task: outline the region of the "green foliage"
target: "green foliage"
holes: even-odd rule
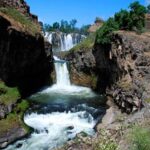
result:
[[[129,5],[130,10],[129,11],[125,10],[122,10],[114,15],[114,18],[109,18],[97,32],[96,41],[96,43],[105,44],[109,44],[111,41],[111,36],[113,32],[114,31],[121,30],[138,31],[136,32],[140,33],[142,32],[144,27],[145,27],[145,14],[147,11],[146,7],[143,6],[138,3],[137,1]]]
[[[96,17],[95,22],[95,23],[100,22],[98,23],[103,23],[104,22],[103,19],[99,18],[101,17]]]
[[[16,112],[24,112],[29,108],[29,104],[26,100],[22,100],[21,103],[19,103],[15,109]]]
[[[121,10],[121,11],[115,14],[114,18],[117,23],[118,23],[119,27],[119,29],[124,30],[129,30],[130,26],[129,28],[129,25],[131,21],[130,15],[128,11],[126,10]]]
[[[100,141],[96,142],[96,144],[94,146],[94,150],[117,150],[118,148],[117,144],[116,143],[113,139],[109,138],[109,136],[105,133],[106,132],[101,130],[102,134],[101,132],[102,136],[99,140]]]
[[[44,32],[61,31],[59,32],[70,33],[78,33],[87,35],[88,34],[88,30],[90,26],[91,25],[84,25],[80,28],[78,28],[76,27],[77,21],[76,19],[72,19],[72,20],[68,22],[69,21],[63,20],[62,19],[60,23],[58,22],[53,23],[53,25],[46,24],[45,23],[43,28]]]
[[[58,30],[60,27],[60,26],[58,22],[57,22],[53,23],[52,29],[53,28],[54,30]]]
[[[0,94],[0,102],[6,105],[8,105],[14,103],[20,98],[20,94],[17,88],[12,88],[7,86],[2,82],[0,82],[0,87],[1,91],[6,91]]]
[[[140,30],[140,31],[144,28],[145,24],[145,14],[147,11],[146,7],[145,7],[141,5],[140,5],[138,1],[135,2],[130,4],[129,9],[130,7],[130,19],[131,17],[130,25],[130,29],[133,30],[134,30],[135,27],[137,29],[135,30]]]
[[[119,28],[117,22],[113,19],[115,18],[109,18],[104,24],[97,32],[96,39],[96,43],[107,44],[109,44],[111,42],[111,38],[112,32],[118,30]]]
[[[150,98],[146,98],[148,99],[145,99],[145,102],[150,103]]]
[[[12,8],[5,8],[1,7],[0,9],[0,13],[1,12],[12,18],[13,18],[13,20],[20,23],[25,30],[29,32],[33,35],[35,35],[35,34],[40,32],[40,28],[39,25],[35,24],[29,17],[22,14],[17,10]]]
[[[131,148],[129,149],[134,150],[150,150],[150,130],[149,128],[145,128],[138,126],[134,126],[131,133],[130,134],[129,139],[131,142]]]

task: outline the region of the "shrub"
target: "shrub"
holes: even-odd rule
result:
[[[150,150],[150,129],[141,127],[139,126],[134,126],[131,133],[130,134],[129,138],[131,142],[130,150]]]
[[[109,44],[111,42],[111,38],[112,32],[118,30],[119,29],[119,25],[117,23],[114,19],[115,18],[109,18],[108,21],[106,21],[102,27],[97,31],[96,39],[96,43],[107,44]]]
[[[137,1],[129,5],[130,10],[129,11],[125,10],[122,10],[114,15],[114,18],[109,18],[97,32],[96,41],[96,43],[105,44],[109,44],[111,41],[111,36],[113,32],[114,31],[118,30],[122,30],[137,31],[139,33],[140,33],[145,30],[142,29],[145,27],[145,13],[146,13],[148,8],[145,7],[139,4]]]

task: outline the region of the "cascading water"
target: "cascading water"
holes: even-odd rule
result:
[[[90,135],[94,135],[94,129],[93,129],[99,118],[104,112],[105,108],[101,107],[103,103],[102,98],[94,93],[89,88],[71,85],[69,77],[69,72],[67,68],[67,63],[63,60],[61,60],[54,55],[55,62],[56,78],[56,84],[41,91],[31,96],[29,100],[36,104],[34,108],[34,104],[24,116],[24,121],[26,124],[34,129],[34,131],[29,138],[18,141],[12,145],[5,149],[8,150],[51,150],[58,147],[62,145],[69,140],[74,138],[77,134],[83,131],[84,132]],[[68,34],[68,44],[65,50],[71,46],[72,41],[70,36]],[[49,36],[49,40],[51,40],[53,36]]]
[[[55,62],[56,60],[55,64],[56,78],[56,82],[57,86],[63,87],[66,86],[70,86],[71,85],[69,77],[69,73],[67,67],[67,65],[65,61],[61,61],[60,59],[55,56],[54,57]]]
[[[55,32],[47,33],[46,31],[45,36],[45,38],[52,44],[56,46],[53,47],[53,51],[66,51],[72,48],[82,40],[86,37],[85,36],[75,33],[70,33],[68,34],[60,32]]]

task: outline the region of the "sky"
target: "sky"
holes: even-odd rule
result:
[[[104,19],[105,20],[112,16],[122,8],[123,9],[127,9],[130,3],[134,2],[136,0],[26,0],[26,1],[30,7],[31,12],[34,14],[38,15],[40,21],[43,21],[41,22],[51,24],[57,21],[58,22],[59,22],[63,19],[64,20],[70,21],[71,19],[75,19],[78,21],[77,26],[80,27],[83,25],[92,24],[93,24],[96,17],[100,17]],[[139,0],[140,4],[147,5],[145,4],[150,3],[150,0]]]

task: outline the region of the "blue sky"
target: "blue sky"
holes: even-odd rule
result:
[[[38,15],[40,21],[51,24],[56,21],[59,22],[63,19],[69,21],[72,19],[77,19],[78,23],[77,25],[80,26],[87,24],[92,24],[97,16],[98,16],[106,20],[108,17],[113,16],[115,12],[119,11],[122,7],[124,9],[128,8],[128,7],[130,3],[136,1],[134,0],[26,0],[26,1],[30,6],[31,12],[37,15]],[[140,3],[144,5],[146,4],[146,1],[150,1],[150,0],[139,0]]]

